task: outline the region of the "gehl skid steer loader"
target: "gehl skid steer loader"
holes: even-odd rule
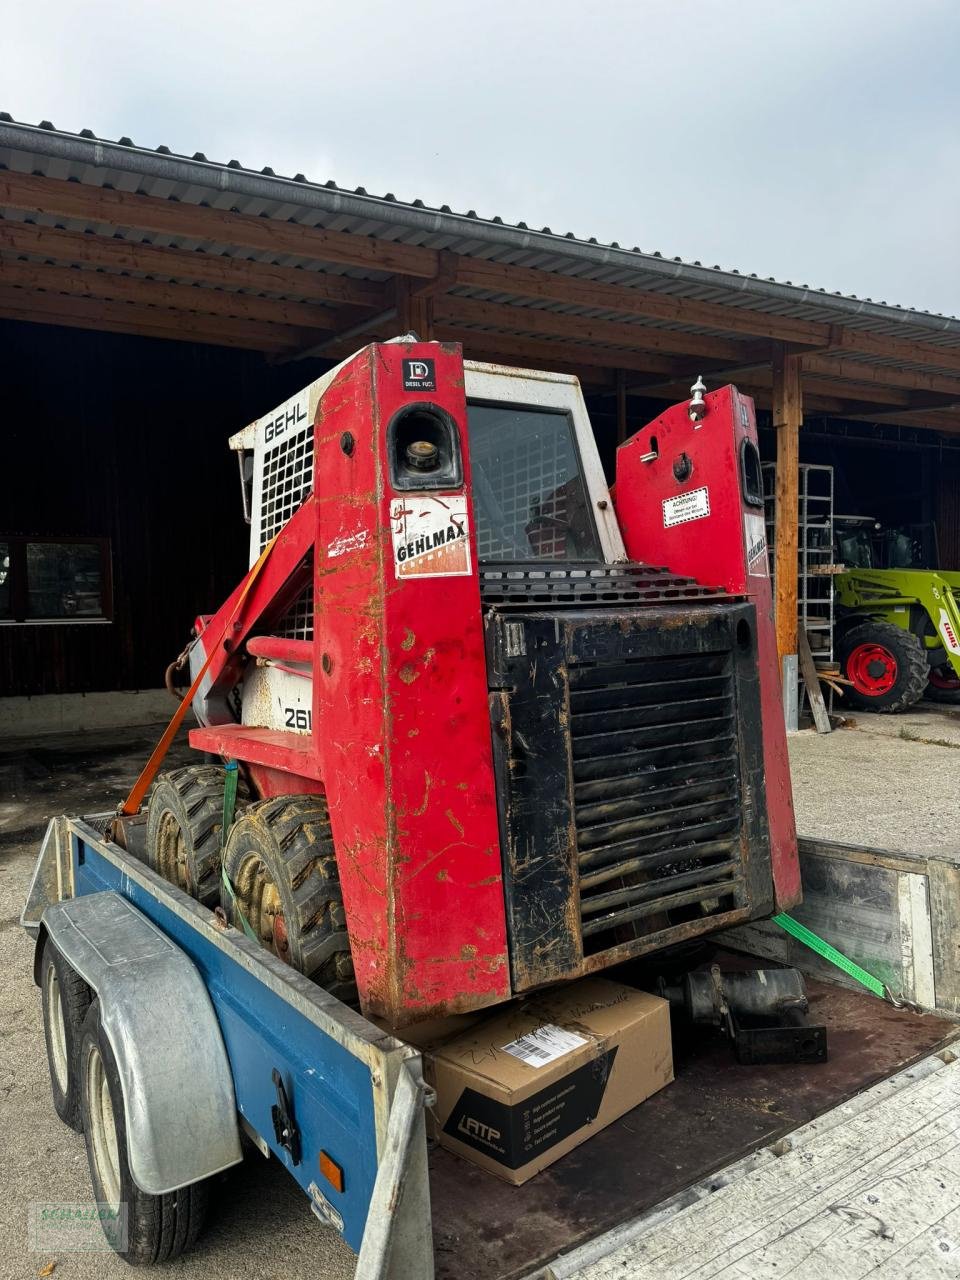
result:
[[[339,997],[398,1027],[429,1017],[473,1010],[788,908],[799,899],[799,874],[771,609],[753,403],[730,386],[672,409],[617,450],[616,485],[608,490],[578,383],[571,377],[464,362],[459,346],[407,337],[366,348],[234,438],[251,526],[251,571],[215,615],[198,618],[189,656],[197,751],[240,766],[236,814],[221,850],[225,769],[202,762],[161,775],[148,802],[144,854],[152,867]],[[114,828],[133,850],[136,795]]]

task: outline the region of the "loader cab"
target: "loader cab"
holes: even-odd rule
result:
[[[573,377],[464,361],[468,431],[479,561],[483,564],[507,562],[569,562],[618,563],[626,556],[578,380]]]

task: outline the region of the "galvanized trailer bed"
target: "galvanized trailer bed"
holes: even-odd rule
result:
[[[421,1280],[434,1274],[442,1280],[518,1280],[558,1255],[620,1225],[936,1050],[953,1037],[957,1028],[939,1018],[898,1011],[866,995],[810,981],[813,1016],[829,1026],[830,1062],[818,1066],[738,1067],[721,1037],[675,1037],[677,1081],[522,1187],[509,1187],[441,1149],[430,1153],[428,1185],[419,1053],[365,1020],[233,929],[223,929],[209,912],[102,836],[103,822],[60,819],[50,828],[23,920],[36,930],[45,903],[76,895],[115,892],[131,903],[190,957],[207,985],[225,1041],[243,1127],[293,1174],[320,1218],[333,1224],[360,1255],[357,1275]],[[276,1098],[270,1072],[276,1067],[286,1079],[305,1155],[299,1166],[275,1138],[270,1110]],[[343,1160],[347,1176],[343,1197],[318,1187],[315,1152],[321,1147]],[[745,963],[728,954],[727,964]]]

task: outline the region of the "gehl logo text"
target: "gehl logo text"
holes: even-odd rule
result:
[[[264,442],[268,443],[305,419],[307,415],[302,405],[298,403],[285,412],[280,413],[274,418],[266,423],[264,431]]]
[[[461,1116],[457,1127],[460,1132],[467,1136],[489,1144],[494,1145],[501,1137],[500,1131],[472,1117]]]

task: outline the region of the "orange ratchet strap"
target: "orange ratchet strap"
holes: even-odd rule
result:
[[[211,646],[204,663],[178,707],[148,761],[125,800],[118,810],[119,816],[131,816],[139,813],[143,800],[157,773],[204,677],[220,645],[227,636],[276,541],[276,535],[267,544],[249,571],[235,606],[216,644]]]

